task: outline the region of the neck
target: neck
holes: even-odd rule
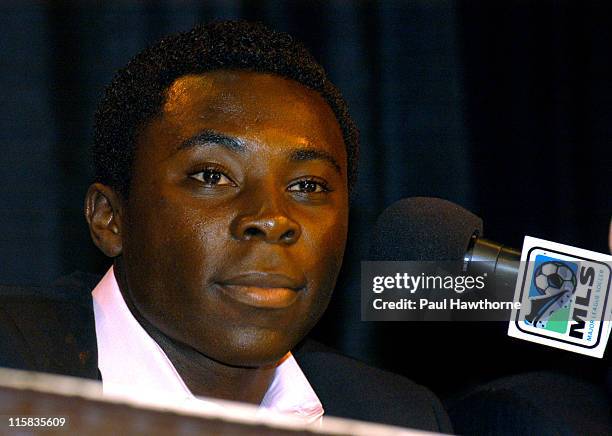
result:
[[[166,335],[140,314],[134,304],[130,294],[126,275],[120,259],[116,259],[114,263],[114,271],[123,299],[134,317],[144,329],[162,349],[170,360],[186,385],[194,395],[210,397],[228,400],[260,404],[272,381],[275,373],[276,365],[261,367],[239,367],[227,365],[210,358],[191,347]]]

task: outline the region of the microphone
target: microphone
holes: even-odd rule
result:
[[[427,197],[413,197],[400,200],[385,209],[378,219],[374,229],[369,258],[374,261],[422,261],[445,262],[445,265],[453,265],[451,273],[481,275],[485,273],[495,281],[494,292],[499,296],[512,298],[517,278],[521,253],[517,250],[483,238],[483,224],[482,219],[460,206],[444,199]]]
[[[520,251],[490,240],[483,238],[483,220],[473,213],[449,201],[437,198],[413,197],[400,200],[384,210],[378,219],[372,233],[368,261],[396,261],[433,262],[451,274],[481,274],[488,271],[486,297],[499,301],[513,301],[521,255]],[[456,374],[465,374],[465,378],[484,381],[501,375],[546,369],[575,371],[585,365],[580,355],[556,351],[546,347],[534,347],[530,342],[509,340],[508,333],[508,321],[494,315],[492,319],[481,313],[478,320],[495,322],[477,323],[453,323],[452,328],[447,324],[426,324],[412,323],[404,330],[394,324],[392,329],[376,325],[373,343],[382,348],[396,349],[398,336],[402,341],[408,336],[414,350],[425,349],[430,357],[419,368],[427,374],[429,361],[446,361],[451,356],[461,356],[457,372],[448,377],[437,372],[424,382],[441,390],[458,387],[461,379]],[[589,372],[585,376],[600,385],[608,374],[608,386],[611,386],[612,372],[609,367],[609,359],[591,364]],[[532,313],[537,314],[542,300],[532,300]],[[443,320],[464,321],[463,317],[453,315]],[[416,363],[412,359],[408,365],[414,372]],[[530,356],[525,359],[516,359],[516,356]],[[416,317],[410,321],[423,321]],[[394,363],[397,355],[392,354]],[[470,298],[465,294],[460,298]]]

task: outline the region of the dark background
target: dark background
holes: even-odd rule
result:
[[[344,268],[331,306],[314,335],[344,352],[422,379],[404,364],[420,356],[404,326],[374,326],[359,320],[359,261],[366,256],[368,240],[376,216],[393,201],[410,196],[439,196],[458,203],[484,218],[486,237],[520,248],[525,234],[606,253],[611,212],[612,142],[612,15],[604,2],[524,1],[281,1],[219,0],[215,1],[63,2],[0,2],[1,157],[0,162],[0,283],[44,284],[75,269],[103,273],[110,264],[91,243],[81,207],[92,173],[88,154],[95,103],[114,72],[149,43],[170,32],[189,29],[193,24],[219,18],[259,20],[304,40],[345,95],[362,134],[360,174],[352,209],[350,238]]]

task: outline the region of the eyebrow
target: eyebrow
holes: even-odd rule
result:
[[[219,145],[239,153],[244,153],[246,149],[245,144],[239,139],[210,129],[206,129],[191,137],[182,142],[177,148],[177,151],[189,149],[196,147],[199,147],[213,145]]]
[[[336,171],[340,174],[342,174],[341,167],[336,160],[331,154],[326,151],[320,149],[314,148],[303,148],[294,151],[291,153],[290,158],[291,161],[306,161],[321,160],[326,162],[333,166]]]
[[[246,147],[243,141],[238,138],[221,133],[211,129],[206,129],[187,139],[179,144],[177,151],[190,149],[197,147],[203,147],[215,145],[220,145],[232,151],[242,154],[246,151]],[[333,155],[326,151],[313,147],[307,147],[292,151],[289,160],[295,162],[320,160],[328,163],[340,174],[342,174],[341,167]]]

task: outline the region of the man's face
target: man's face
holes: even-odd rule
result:
[[[296,82],[273,75],[247,72],[220,71],[180,78],[171,85],[161,114],[146,126],[138,138],[131,189],[122,231],[122,260],[130,296],[139,314],[164,334],[217,361],[236,366],[258,366],[276,362],[310,330],[326,308],[340,268],[346,240],[348,213],[346,152],[340,127],[333,113],[322,97]]]

